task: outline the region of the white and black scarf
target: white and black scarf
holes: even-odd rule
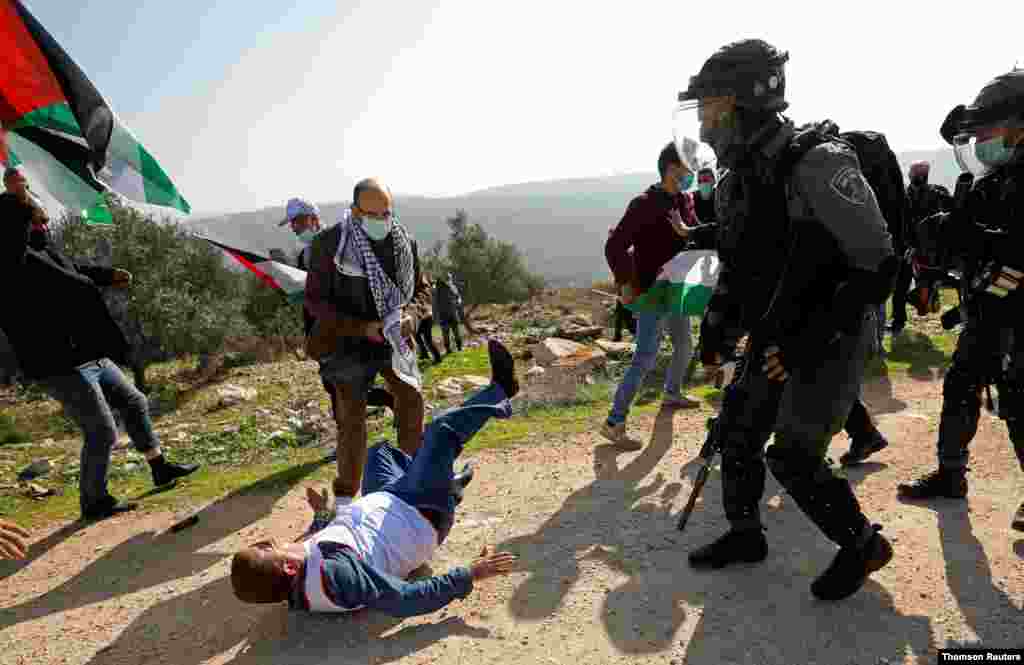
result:
[[[337,269],[344,275],[343,267],[347,259],[353,259],[361,267],[367,278],[378,315],[383,322],[384,335],[393,349],[393,368],[402,380],[419,389],[421,384],[415,349],[410,341],[401,336],[401,320],[403,308],[411,302],[415,291],[415,269],[411,239],[407,231],[397,220],[393,218],[391,232],[395,261],[395,278],[388,277],[373,249],[370,239],[358,218],[352,217],[349,210],[339,222],[340,235],[335,261]]]

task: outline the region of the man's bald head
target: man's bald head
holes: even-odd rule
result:
[[[379,217],[391,214],[393,202],[390,190],[382,180],[375,178],[368,178],[358,182],[355,186],[353,193],[353,202],[352,206],[354,211],[360,211],[374,217]]]

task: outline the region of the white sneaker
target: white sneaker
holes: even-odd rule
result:
[[[615,426],[609,425],[606,420],[602,425],[600,432],[602,436],[614,445],[622,450],[633,451],[643,449],[643,443],[631,438],[626,434],[625,423],[621,423]]]
[[[700,401],[693,398],[688,395],[674,396],[669,395],[664,398],[661,405],[666,408],[682,408],[684,409],[697,408],[701,405]]]

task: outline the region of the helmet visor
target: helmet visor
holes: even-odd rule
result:
[[[1008,143],[1010,136],[1019,130],[1009,127],[1004,123],[975,128],[958,134],[951,139],[956,160],[962,170],[970,173],[977,178],[984,176],[999,166],[1010,161],[1020,149],[1010,147]]]
[[[715,154],[711,146],[702,140],[702,119],[708,107],[698,101],[689,101],[678,105],[675,109],[673,115],[673,138],[679,154],[685,166],[696,175],[702,168],[715,168]]]

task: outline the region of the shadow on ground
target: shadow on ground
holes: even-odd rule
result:
[[[359,612],[349,615],[324,615],[290,612],[285,605],[245,605],[234,598],[229,579],[225,577],[192,591],[151,606],[120,634],[116,641],[96,654],[88,665],[115,663],[126,665],[166,662],[167,654],[173,654],[174,665],[198,665],[212,658],[234,651],[231,665],[337,665],[394,662],[447,637],[461,635],[479,639],[491,636],[487,629],[472,626],[455,617],[427,624],[398,627],[402,621],[372,612]]]
[[[42,595],[18,605],[0,610],[0,630],[24,622],[132,593],[177,579],[194,575],[214,565],[223,558],[222,554],[200,552],[206,547],[258,521],[271,511],[275,503],[301,480],[327,462],[316,461],[286,469],[233,492],[200,511],[197,525],[177,533],[146,531],[120,543],[67,581]],[[43,553],[84,528],[103,529],[103,522],[87,525],[73,523],[33,546],[26,561],[16,563],[13,571],[3,573],[7,576],[29,565]]]
[[[723,533],[720,474],[714,472],[685,534],[677,532],[673,501],[684,489],[683,483],[667,483],[660,473],[646,479],[673,443],[671,415],[660,413],[649,445],[634,459],[619,469],[614,450],[609,447],[595,449],[596,481],[571,495],[559,510],[533,533],[499,544],[499,548],[518,553],[528,574],[508,602],[515,620],[538,622],[557,614],[581,576],[581,567],[596,561],[626,579],[606,592],[600,614],[608,639],[623,658],[667,652],[677,655],[680,629],[691,633],[683,661],[691,665],[708,665],[726,662],[788,663],[829,663],[875,662],[880,658],[899,658],[906,654],[928,655],[933,639],[929,617],[904,615],[896,610],[892,595],[874,580],[845,602],[828,604],[814,600],[808,588],[812,580],[828,566],[836,550],[784,494],[769,475],[765,499],[772,499],[764,513],[771,553],[762,564],[710,572],[696,572],[687,565],[686,553]],[[871,463],[849,469],[848,474],[854,484],[886,465]],[[688,492],[700,463],[695,457],[681,469]]]

